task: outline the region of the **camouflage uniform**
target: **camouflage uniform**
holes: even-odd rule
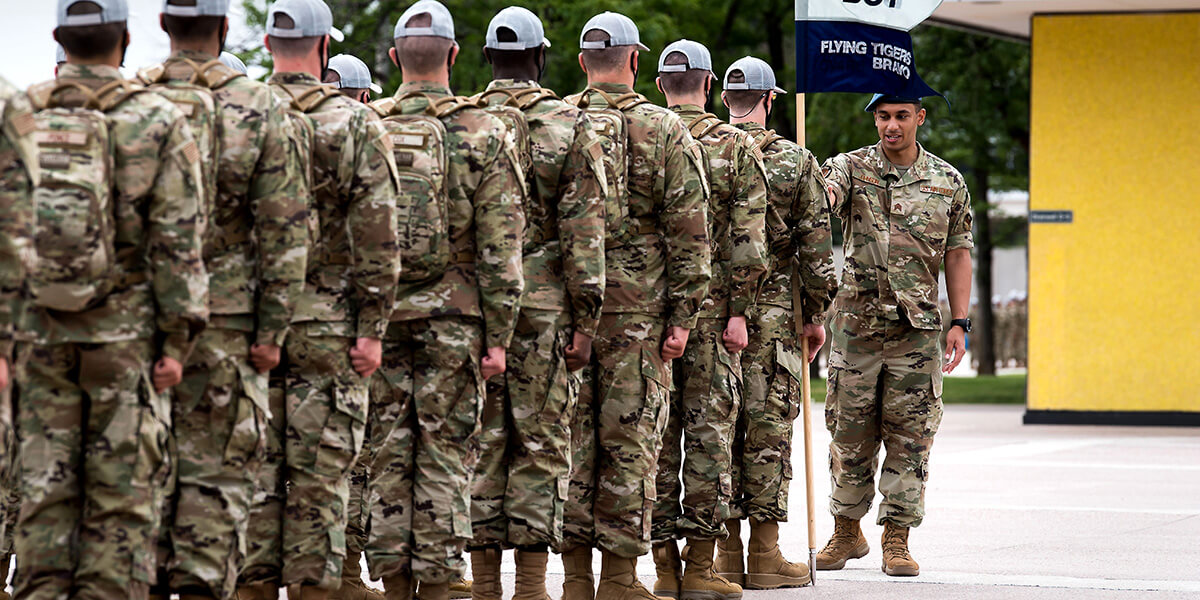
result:
[[[530,105],[523,104],[543,92],[533,81],[497,80],[489,85],[483,99],[493,105],[508,101],[512,94],[530,93],[521,104],[530,133],[532,172],[526,174],[530,193],[524,206],[527,230],[523,252],[524,290],[514,338],[507,354],[507,373],[488,382],[472,502],[472,516],[475,544],[531,545],[561,543],[563,506],[569,481],[570,421],[578,395],[578,376],[567,370],[564,352],[576,330],[594,338],[603,300],[604,278],[604,203],[606,190],[600,143],[585,112],[550,95]]]
[[[890,163],[879,144],[832,157],[824,167],[832,208],[842,221],[846,264],[830,327],[832,335],[826,414],[827,426],[831,433],[830,464],[832,480],[831,513],[857,521],[870,509],[880,443],[886,450],[879,487],[882,496],[878,522],[888,521],[902,527],[917,527],[921,521],[929,451],[942,416],[942,358],[937,276],[947,250],[972,247],[970,198],[962,177],[951,165],[920,148],[915,164],[903,172]]]
[[[749,133],[762,151],[768,190],[767,232],[770,251],[769,271],[761,288],[749,324],[749,344],[742,353],[745,379],[744,407],[739,417],[733,452],[733,517],[768,521],[786,521],[791,468],[793,421],[801,410],[800,382],[806,366],[796,334],[793,305],[793,285],[800,287],[802,312],[805,322],[822,324],[836,289],[836,276],[833,263],[829,208],[819,164],[809,151],[752,122],[735,125]]]
[[[170,420],[169,398],[155,392],[150,380],[150,366],[157,354],[184,362],[194,334],[202,328],[207,317],[208,282],[201,258],[202,219],[200,166],[196,147],[182,112],[164,99],[150,93],[136,93],[106,113],[115,163],[113,178],[118,273],[113,290],[86,310],[68,313],[39,308],[25,314],[35,341],[21,348],[18,402],[22,504],[15,542],[20,569],[15,583],[18,598],[145,598],[155,570],[155,548],[170,465],[167,455]],[[59,81],[77,83],[94,90],[122,78],[114,67],[65,64],[59,70]],[[51,144],[39,148],[44,154],[62,151]],[[36,85],[31,96],[49,88]]]
[[[299,157],[287,147],[293,135],[282,105],[266,84],[247,79],[221,64],[203,72],[208,80],[232,79],[212,92],[216,106],[217,158],[214,202],[206,208],[207,224],[204,236],[204,263],[210,271],[210,323],[188,361],[172,407],[177,454],[177,489],[166,510],[164,532],[169,538],[165,568],[167,588],[187,593],[194,590],[220,598],[232,596],[245,556],[245,536],[256,471],[261,460],[267,425],[267,375],[257,373],[248,360],[251,343],[282,345],[291,320],[293,304],[303,289],[306,251],[306,184]],[[183,51],[175,54],[161,66],[170,83],[192,81],[196,74],[195,65],[217,60],[202,53]]]
[[[578,405],[572,424],[572,469],[564,526],[563,550],[578,546],[597,547],[621,557],[636,557],[649,552],[653,508],[656,495],[656,463],[667,421],[672,372],[660,355],[666,326],[694,328],[711,278],[703,159],[683,120],[672,111],[644,102],[624,111],[628,141],[629,234],[623,239],[607,239],[605,299],[593,349],[592,364],[585,370]],[[567,101],[607,102],[601,92],[611,97],[633,92],[627,85],[600,83]]]
[[[399,272],[395,201],[398,185],[390,141],[373,111],[325,86],[304,117],[312,126],[311,157],[312,209],[309,213],[309,253],[305,291],[297,303],[291,333],[287,338],[285,460],[288,483],[282,533],[282,585],[298,584],[336,590],[346,552],[345,532],[350,473],[363,446],[368,400],[367,382],[352,369],[349,352],[359,338],[383,339],[392,309],[396,277]],[[296,99],[321,82],[308,73],[275,73],[269,81],[278,96],[296,108],[304,103]]]
[[[434,584],[449,582],[465,574],[462,551],[471,537],[470,482],[477,454],[472,448],[479,431],[485,385],[478,367],[484,347],[507,347],[511,341],[523,285],[521,261],[523,176],[514,162],[513,136],[499,119],[473,107],[445,116],[448,169],[445,181],[448,194],[451,263],[439,279],[398,285],[396,307],[386,336],[379,394],[372,397],[376,419],[372,426],[369,536],[366,553],[372,576],[386,578],[411,573],[415,581]],[[399,103],[404,114],[423,112],[429,101],[449,96],[449,90],[437,84],[409,81],[399,87],[396,97],[379,102],[394,102],[412,92],[418,95]]]
[[[712,282],[684,354],[674,370],[674,391],[671,395],[670,417],[659,457],[653,540],[657,542],[686,538],[705,540],[725,536],[724,522],[729,518],[732,494],[731,449],[743,388],[743,372],[740,354],[730,354],[724,346],[723,335],[730,317],[745,317],[751,309],[767,267],[766,228],[767,194],[761,154],[751,136],[706,114],[699,106],[685,105],[672,108],[687,123],[703,149],[711,192],[708,203],[709,238],[712,255]]]

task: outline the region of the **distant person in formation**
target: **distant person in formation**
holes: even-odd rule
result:
[[[34,136],[34,121],[28,96],[0,77],[0,541],[0,600],[10,599],[3,589],[8,577],[13,549],[13,537],[19,505],[15,431],[13,419],[13,362],[18,320],[21,310],[21,291],[26,277],[35,266],[33,260],[34,210],[31,193],[39,178]]]
[[[181,382],[184,362],[208,318],[208,279],[200,254],[204,217],[201,154],[183,113],[167,100],[123,78],[118,69],[130,41],[125,0],[59,0],[55,35],[68,56],[54,80],[33,86],[28,93],[33,106],[40,165],[34,237],[38,265],[26,278],[27,311],[23,311],[18,366],[17,430],[21,457],[21,509],[15,536],[18,570],[14,587],[18,598],[146,599],[155,576],[155,555],[163,502],[170,477],[170,389]]]
[[[641,45],[636,24],[621,14],[606,12],[590,19],[581,32],[579,60],[588,78],[588,88],[566,100],[588,111],[614,160],[607,214],[605,296],[590,363],[586,370],[571,433],[573,459],[570,488],[565,513],[562,552],[566,576],[562,595],[569,600],[655,600],[636,578],[636,560],[650,550],[657,459],[669,409],[671,362],[684,354],[712,276],[706,209],[707,188],[701,151],[681,116],[651,103],[633,90]],[[601,549],[602,567],[598,589],[592,575],[592,547]]]
[[[865,109],[873,114],[881,142],[828,159],[824,167],[832,210],[842,221],[846,266],[834,308],[826,419],[832,438],[830,449],[832,488],[830,509],[835,518],[834,534],[815,559],[818,570],[840,570],[848,560],[865,556],[870,548],[858,524],[872,504],[880,445],[885,453],[878,489],[882,496],[877,522],[882,526],[882,571],[891,576],[916,576],[920,570],[908,547],[909,530],[922,522],[930,449],[942,415],[942,376],[957,367],[965,351],[971,283],[972,216],[968,191],[960,172],[916,142],[917,131],[927,115],[918,98],[876,95]],[[944,267],[953,320],[943,348],[938,303],[938,273]]]
[[[447,8],[434,0],[422,0],[409,7],[396,21],[389,55],[401,71],[403,82],[394,96],[373,103],[393,143],[402,184],[398,202],[403,213],[410,216],[400,234],[402,271],[394,310],[385,335],[385,362],[372,390],[372,408],[369,531],[365,549],[372,576],[382,578],[387,598],[411,598],[415,587],[422,600],[446,600],[465,573],[464,549],[471,536],[471,479],[478,454],[474,445],[479,433],[485,381],[504,372],[523,290],[522,253],[524,186],[512,135],[502,121],[467,100],[450,94],[450,70],[458,55],[453,18]]]
[[[809,150],[764,127],[780,90],[770,64],[749,56],[734,62],[725,73],[722,96],[733,124],[749,134],[764,157],[768,199],[766,222],[770,262],[749,323],[749,343],[743,354],[745,391],[734,443],[732,478],[732,514],[727,526],[729,537],[718,543],[716,572],[753,590],[805,585],[812,579],[806,564],[787,561],[779,547],[779,522],[787,520],[794,419],[800,414],[802,398],[800,387],[805,365],[795,319],[801,319],[803,336],[808,339],[810,361],[825,342],[825,316],[837,286],[833,262],[829,205],[819,164]],[[740,521],[750,520],[749,547],[742,548]],[[798,294],[801,306],[793,306]]]
[[[501,600],[500,570],[502,549],[515,548],[515,600],[544,600],[547,595],[545,580],[549,548],[561,546],[564,494],[570,467],[570,423],[579,394],[579,371],[588,363],[605,292],[604,211],[607,190],[601,141],[585,111],[567,103],[539,85],[549,48],[540,19],[525,8],[509,7],[499,12],[488,25],[484,52],[494,78],[476,100],[507,122],[518,137],[518,148],[528,190],[524,211],[527,225],[523,251],[525,287],[505,373],[488,382],[472,496],[473,539],[470,545],[474,597],[480,600]]]
[[[336,87],[344,95],[352,99],[365,104],[371,101],[371,94],[382,94],[382,88],[372,81],[370,71],[366,64],[355,56],[343,54],[330,57],[328,66],[323,81]]]
[[[691,40],[679,40],[667,46],[660,55],[657,83],[672,111],[681,117],[702,150],[704,171],[710,190],[707,203],[712,279],[687,348],[674,369],[668,421],[659,458],[652,534],[654,559],[658,576],[653,592],[658,596],[684,598],[719,597],[730,600],[741,597],[741,587],[713,571],[715,542],[725,537],[732,497],[731,450],[743,389],[742,353],[748,342],[747,320],[767,269],[765,216],[767,208],[765,174],[760,151],[750,135],[704,111],[715,81],[709,49]],[[681,560],[678,539],[687,540]]]

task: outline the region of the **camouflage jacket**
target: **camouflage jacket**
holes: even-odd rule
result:
[[[667,109],[644,102],[624,112],[629,142],[628,171],[629,212],[631,219],[631,241],[612,244],[606,252],[606,285],[603,313],[665,314],[669,326],[694,327],[711,280],[711,254],[708,238],[707,211],[707,186],[700,149],[680,117]],[[605,100],[597,90],[613,96],[632,92],[631,88],[622,84],[598,83],[573,98],[585,96],[589,103],[603,104]]]
[[[449,152],[446,180],[450,202],[449,227],[452,254],[463,258],[452,261],[441,278],[426,282],[403,284],[399,287],[393,320],[412,320],[447,315],[481,316],[484,320],[487,347],[507,347],[511,340],[524,287],[521,252],[525,219],[522,207],[524,193],[523,176],[513,158],[515,153],[513,136],[501,120],[479,109],[470,108],[454,112],[443,120]],[[395,99],[415,92],[436,100],[450,95],[449,90],[438,84],[426,82],[406,82],[398,88]],[[429,100],[418,95],[399,104],[405,115],[423,111]]]
[[[920,147],[917,160],[903,175],[887,159],[880,144],[834,156],[825,163],[824,170],[833,211],[842,221],[844,240],[845,266],[838,298],[838,305],[851,305],[896,319],[902,309],[915,328],[939,330],[941,317],[938,308],[938,274],[946,251],[972,247],[972,215],[969,194],[961,174],[951,165]]]
[[[100,343],[149,338],[158,332],[164,335],[162,354],[183,361],[195,334],[203,329],[208,317],[208,280],[202,258],[201,175],[197,149],[183,113],[163,97],[148,92],[136,94],[107,113],[109,133],[115,160],[114,183],[115,241],[121,277],[112,291],[95,307],[75,314],[34,308],[29,329],[40,343]],[[58,80],[77,83],[94,90],[122,77],[113,67],[66,64],[59,69]]]
[[[706,113],[696,104],[671,107],[683,119],[699,143],[704,154],[710,191],[708,202],[709,239],[712,255],[712,279],[700,315],[709,318],[743,317],[754,303],[767,268],[766,230],[767,194],[761,153],[749,135],[711,115],[702,119]]]
[[[206,208],[204,243],[204,262],[209,273],[211,325],[256,332],[257,343],[281,345],[292,318],[294,305],[304,289],[307,232],[306,228],[307,188],[298,154],[287,150],[295,135],[284,115],[286,107],[267,85],[244,77],[235,77],[213,92],[218,117],[216,125],[218,154],[214,203]],[[203,53],[184,51],[175,54],[161,66],[168,81],[188,81],[195,75],[193,66],[183,59],[200,65],[216,59]],[[235,72],[221,64],[205,74],[211,79],[229,77]]]
[[[31,265],[33,250],[33,207],[31,199],[32,185],[37,179],[37,162],[32,134],[35,126],[29,101],[23,93],[0,77],[0,359],[11,358],[16,314],[20,313],[19,299],[22,282]]]
[[[770,255],[769,271],[759,292],[758,303],[788,308],[793,308],[792,287],[793,272],[797,266],[801,286],[803,319],[807,323],[823,323],[837,287],[836,276],[832,256],[832,240],[829,204],[825,191],[825,181],[815,157],[804,147],[785,139],[755,123],[743,123],[736,126],[750,134],[762,152],[768,188],[767,232]]]
[[[399,268],[395,200],[398,184],[391,144],[377,116],[367,107],[343,96],[331,87],[323,87],[319,103],[305,114],[312,133],[312,148],[308,151],[311,192],[308,215],[309,245],[305,290],[296,304],[293,322],[316,322],[324,324],[315,330],[325,335],[382,338],[389,322]],[[297,98],[321,83],[309,73],[276,73],[268,80],[277,96],[297,111]]]
[[[525,203],[526,230],[523,253],[525,288],[521,301],[521,308],[552,310],[570,309],[577,331],[594,337],[603,302],[605,281],[604,250],[604,200],[607,193],[599,141],[585,112],[553,96],[533,82],[507,79],[490,82],[486,92],[503,91],[482,96],[491,105],[507,102],[515,94],[526,93],[518,103],[528,123],[533,167],[526,175],[528,194]]]

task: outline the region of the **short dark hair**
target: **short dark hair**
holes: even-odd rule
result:
[[[494,77],[498,79],[523,79],[538,76],[539,66],[537,62],[537,58],[542,50],[540,46],[522,50],[498,50],[487,47],[486,51],[491,63]],[[502,42],[516,42],[519,38],[514,31],[507,27],[499,27],[497,31],[497,41]]]
[[[754,110],[770,91],[765,90],[724,90],[724,97],[731,112],[748,114]],[[745,74],[740,70],[734,70],[727,75],[727,83],[745,83]]]
[[[308,54],[321,41],[321,36],[301,37],[297,38],[269,36],[271,52],[282,56],[293,57],[301,57]],[[295,29],[295,23],[292,17],[283,13],[275,13],[272,26],[279,29]]]
[[[704,91],[704,84],[711,75],[707,70],[689,68],[685,71],[679,72],[663,72],[659,74],[660,82],[665,94],[680,95]],[[664,65],[688,65],[688,58],[683,52],[675,51],[666,56],[663,61]]]
[[[85,60],[98,59],[110,53],[124,43],[127,24],[124,20],[105,24],[80,26],[61,26],[55,29],[55,37],[70,56]],[[98,4],[91,2],[77,2],[66,9],[68,15],[76,15],[99,14],[102,9]]]
[[[448,67],[448,61],[449,53],[456,43],[452,40],[434,36],[409,36],[394,39],[394,44],[399,62],[401,67],[416,73],[432,73],[443,67]],[[410,18],[406,23],[406,27],[432,27],[432,16],[427,13],[421,13]]]
[[[187,43],[205,42],[220,34],[221,28],[225,20],[225,16],[202,16],[188,17],[176,15],[163,14],[163,28],[172,39]],[[195,7],[198,0],[169,0],[167,4],[173,6]]]
[[[622,70],[628,63],[633,47],[627,46],[611,46],[601,49],[583,49],[581,53],[585,67],[590,71],[611,72]],[[599,29],[593,29],[585,33],[583,39],[588,42],[608,42],[612,37],[606,32]]]

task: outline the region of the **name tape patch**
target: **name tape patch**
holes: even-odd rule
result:
[[[424,148],[426,144],[426,136],[422,134],[412,134],[396,133],[391,136],[391,140],[394,146],[398,148]]]
[[[41,130],[34,133],[34,141],[41,146],[62,146],[81,147],[86,145],[88,140],[88,133],[84,132],[61,131],[51,130]]]
[[[945,196],[953,196],[953,190],[949,188],[927,185],[922,185],[919,190],[923,193],[930,193],[939,194]]]
[[[42,169],[65,169],[69,168],[71,161],[70,154],[63,152],[44,152],[39,154],[39,164]]]

